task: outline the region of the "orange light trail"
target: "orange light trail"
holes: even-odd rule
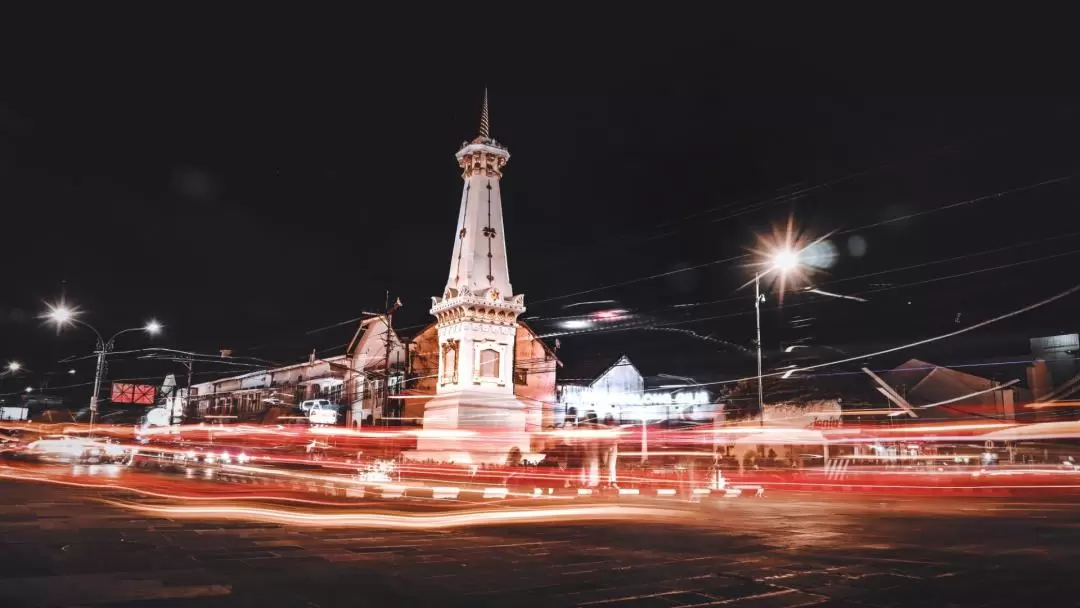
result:
[[[670,521],[686,517],[680,510],[643,507],[595,506],[525,509],[500,509],[432,515],[395,515],[379,513],[325,513],[290,511],[258,507],[222,506],[193,507],[144,505],[111,500],[101,500],[106,504],[142,513],[173,518],[214,518],[250,520],[300,526],[398,529],[442,529],[475,526],[576,521],[623,520],[641,521],[650,519]]]
[[[17,481],[43,483],[88,489],[106,490],[130,492],[150,497],[181,501],[234,501],[238,500],[257,501],[278,501],[319,506],[350,506],[354,503],[339,501],[322,501],[275,495],[261,495],[234,493],[215,496],[188,494],[170,494],[129,486],[117,484],[99,484],[69,481],[41,476],[19,475],[0,473],[0,477]]]
[[[1080,406],[1080,400],[1063,400],[1059,401],[1038,402],[1025,405],[1024,407],[1035,409],[1040,409],[1058,407],[1075,407]]]
[[[1015,424],[1009,423],[973,423],[971,424],[949,424],[918,426],[910,426],[876,429],[882,432],[939,432],[969,430],[982,430],[1007,428],[1016,426]]]

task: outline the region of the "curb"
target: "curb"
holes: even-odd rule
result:
[[[669,487],[637,488],[558,488],[552,487],[512,488],[505,486],[471,487],[449,486],[412,486],[390,483],[336,483],[332,481],[297,480],[285,477],[262,477],[217,470],[212,478],[228,484],[269,486],[295,491],[313,493],[343,498],[382,499],[410,498],[440,500],[507,500],[513,495],[521,498],[548,499],[552,498],[571,499],[586,497],[613,497],[619,499],[649,498],[698,501],[710,497],[734,498],[747,496],[764,497],[764,488],[759,485],[736,485],[725,489],[695,488],[689,490]]]

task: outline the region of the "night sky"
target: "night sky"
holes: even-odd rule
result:
[[[404,302],[396,325],[414,330],[430,321],[429,302],[445,285],[462,182],[453,152],[476,134],[483,89],[490,89],[492,135],[512,151],[503,186],[511,276],[538,334],[557,334],[568,304],[605,299],[636,314],[633,329],[559,336],[567,376],[587,374],[627,352],[643,370],[715,378],[752,373],[752,294],[738,288],[754,275],[744,260],[721,262],[757,247],[756,237],[792,217],[810,239],[832,235],[836,263],[810,278],[824,290],[869,298],[866,303],[788,293],[781,311],[765,310],[764,343],[770,351],[799,340],[856,355],[955,330],[1044,298],[1078,283],[1076,206],[1080,163],[1072,34],[1047,21],[965,15],[683,14],[676,16],[558,14],[477,19],[468,5],[445,15],[388,14],[89,15],[28,22],[6,41],[22,50],[6,56],[7,81],[0,91],[0,192],[5,269],[0,290],[0,358],[22,360],[33,372],[15,384],[38,384],[68,356],[90,353],[92,336],[71,329],[59,336],[35,317],[47,302],[64,297],[105,333],[158,318],[168,330],[154,345],[290,361],[343,347],[355,324],[311,332],[382,308],[387,291]],[[915,355],[946,364],[1026,354],[1028,336],[1076,329],[1074,297],[960,338],[873,361],[886,366]],[[115,379],[176,370],[120,360],[109,371]],[[90,366],[84,361],[52,386],[88,381]],[[152,345],[141,336],[125,336],[122,348]]]

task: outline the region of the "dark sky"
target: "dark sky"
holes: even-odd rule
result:
[[[563,336],[560,354],[573,369],[603,366],[625,350],[648,371],[733,377],[751,370],[752,300],[741,286],[754,274],[740,262],[707,264],[748,252],[757,235],[792,216],[811,238],[835,233],[836,263],[812,278],[822,289],[849,294],[884,288],[862,303],[787,294],[782,311],[765,310],[765,345],[772,350],[801,339],[856,354],[954,330],[1049,296],[1077,282],[1077,182],[1068,180],[1030,187],[1080,170],[1072,34],[1045,16],[838,14],[584,14],[580,11],[476,17],[482,6],[467,5],[445,14],[389,13],[79,15],[22,21],[6,39],[6,82],[0,92],[0,192],[5,269],[0,294],[0,357],[23,360],[37,376],[68,368],[56,360],[92,349],[89,335],[45,329],[33,315],[63,294],[105,333],[156,317],[169,326],[160,346],[291,360],[345,343],[353,327],[307,333],[381,307],[387,290],[404,301],[398,326],[428,323],[429,298],[445,284],[461,184],[453,152],[476,132],[482,88],[490,88],[492,134],[512,150],[503,189],[512,279],[540,333],[556,332],[567,303],[613,299],[645,325],[697,332],[645,329]],[[933,348],[908,352],[947,363],[1024,353],[1028,335],[1076,329],[1075,297]],[[943,210],[945,205],[1021,188],[1025,190]],[[113,376],[143,374],[135,364],[118,362]],[[921,268],[869,277],[857,276],[929,262]],[[849,253],[853,236],[865,240],[863,256]],[[129,335],[124,346],[149,344]]]

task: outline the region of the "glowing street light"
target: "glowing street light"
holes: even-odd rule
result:
[[[770,269],[785,274],[797,269],[800,264],[800,259],[799,252],[788,249],[782,249],[772,254],[770,258]]]
[[[15,375],[15,373],[22,369],[22,363],[15,361],[11,361],[4,367],[3,372],[0,372],[0,386],[1,388],[6,377]],[[2,401],[1,397],[0,401]]]
[[[114,333],[107,341],[96,328],[79,318],[79,310],[61,303],[57,305],[48,305],[48,311],[42,316],[56,325],[58,329],[71,325],[80,325],[92,331],[97,339],[96,346],[97,361],[92,395],[90,401],[90,433],[92,433],[95,420],[98,409],[98,399],[105,372],[105,360],[107,353],[113,349],[115,339],[122,334],[141,331],[153,336],[159,334],[164,327],[157,321],[152,319],[142,326],[124,329]],[[68,373],[73,375],[76,371],[71,369]]]
[[[76,311],[62,304],[57,306],[50,306],[50,310],[47,314],[48,318],[59,326],[63,326],[75,322]]]
[[[29,386],[28,386],[23,390],[27,393],[30,393],[34,390],[33,387]]]

